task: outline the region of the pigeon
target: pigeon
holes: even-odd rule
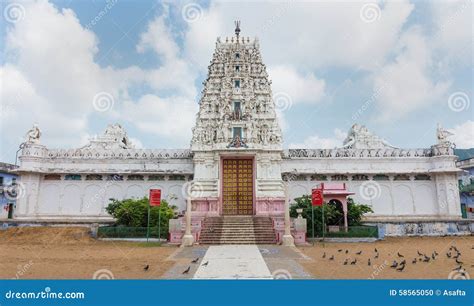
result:
[[[322,258],[326,258],[326,253],[324,252],[322,256]]]
[[[342,249],[338,249],[338,252],[342,252]]]
[[[398,252],[397,253],[398,257],[404,257],[404,255],[403,255]]]
[[[436,258],[436,256],[433,252],[432,257],[432,259],[435,260]]]
[[[415,257],[412,262],[412,264],[416,264],[417,263],[417,259]]]
[[[190,270],[191,267],[189,265],[188,268],[181,273],[184,274],[188,274]]]
[[[457,262],[455,263],[462,264],[463,264],[463,262],[458,260],[458,259],[457,257],[455,261]]]
[[[191,263],[197,263],[199,261],[199,257],[191,261]]]
[[[202,266],[207,266],[209,262],[210,261],[206,261],[203,265],[202,263]]]
[[[378,252],[377,248],[374,248],[374,252],[378,253]]]
[[[148,271],[149,269],[149,265],[148,264],[144,267],[144,271]]]
[[[446,253],[446,256],[449,258],[451,258],[451,252],[447,252],[449,253]]]
[[[379,253],[377,253],[374,257],[374,258],[378,258],[379,257]]]
[[[392,268],[396,268],[398,265],[398,264],[395,260],[390,267]]]
[[[423,262],[429,262],[430,261],[430,257],[429,257],[425,255],[424,260],[423,258]]]
[[[333,255],[328,259],[330,260],[334,260],[334,255]]]
[[[435,256],[438,256],[439,255],[436,250],[433,252]]]
[[[357,255],[361,255],[362,253],[362,251],[360,251],[356,252]]]
[[[420,256],[424,255],[418,251],[420,250],[417,250],[417,254]]]
[[[368,262],[368,266],[371,266],[371,261],[369,257]]]
[[[459,271],[462,270],[462,265],[459,265],[459,266],[453,269],[453,271],[457,271],[455,270]]]
[[[400,265],[405,265],[406,264],[406,260],[404,258],[400,263]]]
[[[354,265],[357,263],[357,259],[355,259],[349,264]]]
[[[404,270],[405,266],[404,264],[402,265],[398,268],[396,270],[400,272],[402,272]]]
[[[344,263],[343,264],[343,265],[347,265],[348,263],[348,259],[345,259]]]
[[[346,254],[348,254],[348,250],[346,248],[345,253]]]

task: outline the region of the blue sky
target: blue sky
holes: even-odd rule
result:
[[[289,99],[279,112],[286,147],[333,147],[341,144],[344,135],[353,123],[365,124],[371,131],[398,147],[427,147],[435,143],[435,129],[438,122],[455,133],[453,139],[460,148],[474,147],[473,96],[473,31],[472,1],[426,1],[302,2],[292,1],[270,2],[228,2],[96,0],[92,1],[2,1],[1,38],[3,55],[0,59],[1,135],[0,161],[12,161],[17,147],[25,133],[35,121],[43,131],[42,143],[51,147],[77,147],[86,143],[88,138],[101,133],[108,123],[118,122],[125,126],[129,135],[138,147],[155,148],[188,148],[198,102],[217,36],[225,37],[233,34],[233,20],[241,20],[242,36],[259,37],[262,54],[272,81],[273,94],[284,93]],[[106,105],[93,104],[102,98]]]

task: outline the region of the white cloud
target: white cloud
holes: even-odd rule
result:
[[[279,65],[269,68],[269,75],[272,81],[272,88],[273,94],[280,93],[280,92],[285,93],[290,97],[292,103],[318,103],[324,95],[325,87],[325,81],[323,80],[317,79],[313,73],[308,73],[304,75],[300,74],[292,67]]]
[[[433,81],[430,74],[430,70],[432,65],[431,58],[431,51],[420,28],[414,27],[407,31],[401,38],[397,47],[399,52],[394,61],[386,65],[374,74],[374,91],[378,91],[377,100],[381,113],[380,120],[395,119],[414,111],[437,102],[441,101],[441,97],[445,94],[450,85],[450,81]]]
[[[297,149],[330,149],[342,146],[342,142],[347,136],[341,129],[336,129],[332,132],[334,133],[333,137],[327,138],[321,137],[318,135],[314,135],[307,138],[301,143],[291,143],[288,148]]]
[[[455,126],[453,129],[449,129],[449,131],[453,133],[454,135],[450,137],[450,140],[454,142],[455,143],[457,148],[463,149],[474,148],[474,121],[470,120],[467,121],[460,125]]]

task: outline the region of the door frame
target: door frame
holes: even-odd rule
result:
[[[242,154],[236,155],[234,153],[230,154],[220,154],[220,161],[219,178],[218,176],[219,184],[219,210],[218,208],[219,215],[223,216],[223,164],[225,159],[245,159],[252,160],[252,175],[253,179],[252,190],[252,215],[256,215],[256,173],[257,169],[256,164],[255,154]]]

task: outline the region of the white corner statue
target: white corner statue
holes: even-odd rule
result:
[[[39,125],[35,123],[31,129],[26,133],[26,143],[31,144],[39,144],[40,142],[41,132],[38,126]]]
[[[437,126],[437,138],[438,144],[448,144],[452,143],[448,140],[448,137],[454,135],[453,133],[445,129],[438,123]]]

